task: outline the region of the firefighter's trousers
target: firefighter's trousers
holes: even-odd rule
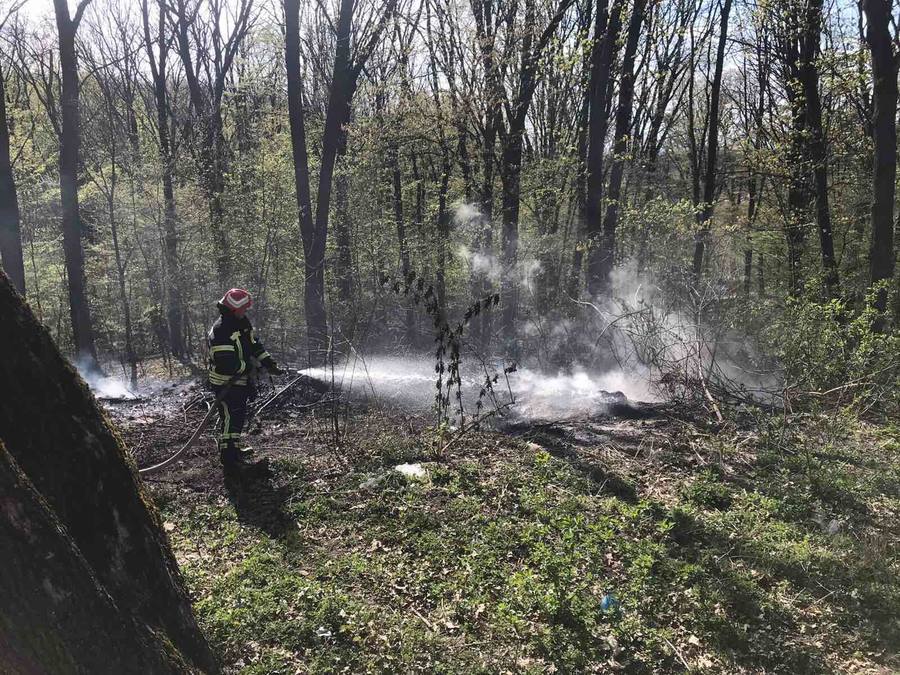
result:
[[[220,431],[218,438],[218,446],[221,451],[227,448],[237,448],[242,434],[247,416],[247,405],[251,387],[247,385],[232,384],[219,403]],[[224,386],[212,386],[218,398]]]

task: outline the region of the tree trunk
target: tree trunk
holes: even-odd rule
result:
[[[452,157],[445,137],[442,132],[440,144],[442,156],[440,184],[438,198],[437,227],[438,225],[436,292],[438,306],[439,320],[443,325],[447,320],[446,273],[447,250],[450,237],[450,215],[447,204],[449,191],[449,183],[452,170]]]
[[[4,405],[0,407],[0,440],[60,523],[53,528],[59,537],[38,537],[28,542],[30,565],[14,559],[5,567],[0,596],[4,623],[15,623],[12,633],[0,629],[0,643],[10,635],[30,654],[45,653],[41,640],[61,640],[60,655],[65,659],[67,636],[47,629],[51,621],[71,622],[74,633],[96,626],[94,637],[72,643],[81,647],[73,657],[89,659],[95,638],[101,646],[113,636],[108,606],[91,597],[87,573],[67,563],[80,555],[121,615],[122,631],[130,631],[127,616],[159,633],[200,670],[218,672],[216,661],[196,623],[186,591],[150,497],[144,491],[130,458],[85,384],[58,351],[48,334],[13,290],[6,277],[0,273],[0,313],[4,318],[4,330],[0,332],[0,351],[19,354],[19,358],[0,360],[0,384],[4,392]],[[22,523],[15,515],[19,509],[30,509],[37,527],[49,527],[49,521],[22,498],[22,481],[18,477],[16,490],[0,489],[0,501],[9,507],[0,508],[0,527],[2,539],[27,537],[27,530],[10,533],[9,522]],[[47,612],[28,615],[25,593],[31,588],[36,602],[47,602],[46,595],[66,608],[71,601],[74,614]],[[82,672],[148,672],[148,667],[119,670],[111,665]],[[29,620],[43,620],[44,630],[33,633],[26,625]],[[48,547],[56,546],[65,559],[47,559]],[[112,648],[109,659],[132,658]],[[16,575],[26,581],[33,576],[37,584],[16,584]],[[18,594],[6,593],[6,583],[18,589]],[[5,463],[5,481],[10,481],[9,461]],[[132,649],[130,639],[116,643]],[[2,549],[7,556],[12,550],[4,541]],[[37,570],[47,570],[51,577],[40,577]],[[0,647],[0,661],[9,652]],[[68,672],[49,667],[46,672]],[[63,545],[68,536],[74,546]],[[134,649],[147,655],[136,642]]]
[[[231,278],[233,270],[232,257],[230,251],[230,243],[225,228],[225,215],[223,201],[225,186],[225,144],[222,115],[220,104],[214,104],[209,112],[208,127],[204,150],[204,165],[202,174],[205,178],[204,182],[207,195],[211,230],[216,248],[216,267],[219,286],[224,289],[233,285]]]
[[[695,279],[699,279],[702,272],[706,245],[709,237],[711,219],[716,192],[721,87],[730,11],[733,0],[724,0],[720,18],[719,37],[713,79],[711,85],[707,151],[707,159],[703,184],[703,200],[698,216],[698,232],[695,242],[692,268]],[[692,72],[688,77],[694,77]]]
[[[615,258],[617,226],[618,220],[631,123],[634,91],[634,61],[644,17],[647,0],[635,0],[629,25],[623,59],[614,137],[614,162],[611,170],[607,196],[607,207],[604,221],[597,272],[599,276],[593,280],[601,292],[608,292],[610,280]]]
[[[4,573],[0,582],[0,670],[11,675],[39,673],[185,673],[189,667],[162,637],[152,633],[148,627],[116,606],[62,525],[0,441],[0,545],[4,553]]]
[[[400,263],[401,273],[404,279],[408,279],[411,269],[409,247],[404,219],[402,193],[402,178],[399,160],[399,150],[396,140],[392,138],[388,142],[387,153],[387,162],[390,174],[392,210],[397,232],[400,255]],[[408,345],[413,345],[415,337],[415,317],[411,298],[407,298],[404,313],[404,332]]]
[[[76,22],[71,19],[66,0],[54,0],[54,4],[59,38],[61,81],[61,125],[59,172],[63,238],[73,339],[79,362],[88,370],[99,370],[94,342],[94,331],[87,297],[84,267],[84,256],[81,237],[82,233],[78,197],[78,175],[80,132],[80,122],[78,94],[79,84],[75,46]]]
[[[894,213],[897,149],[896,119],[898,100],[898,57],[894,54],[891,34],[892,6],[890,0],[864,0],[863,5],[868,24],[867,39],[871,53],[874,88],[874,121],[873,128],[874,152],[873,201],[871,210],[872,230],[869,265],[870,269],[870,280],[873,285],[893,277],[895,263],[894,240]],[[886,309],[887,293],[883,291],[876,295],[876,306],[881,312]]]
[[[20,215],[16,189],[11,162],[9,129],[6,114],[6,96],[4,75],[0,69],[0,260],[5,271],[20,294],[25,296],[25,276],[20,227]]]
[[[585,241],[587,229],[587,169],[586,164],[588,144],[588,129],[591,99],[592,97],[591,80],[593,73],[591,66],[594,50],[583,55],[582,95],[578,116],[577,152],[578,164],[578,172],[575,184],[575,196],[577,208],[575,242],[571,266],[566,286],[569,297],[574,298],[580,294]],[[590,26],[590,16],[587,20],[587,26]]]
[[[145,47],[150,63],[156,113],[160,160],[161,164],[164,209],[163,220],[163,252],[167,273],[169,296],[166,310],[168,329],[168,342],[173,355],[180,357],[185,355],[181,269],[178,257],[178,243],[176,209],[174,193],[174,161],[170,142],[167,84],[167,62],[165,5],[163,0],[158,0],[158,33],[156,42],[159,46],[158,63],[153,51],[153,42],[150,32],[148,0],[142,0],[142,13]]]
[[[115,190],[117,177],[116,173],[115,158],[113,154],[112,165],[112,175],[107,203],[116,269],[117,283],[123,311],[123,317],[125,336],[125,357],[130,369],[130,382],[133,387],[137,387],[137,359],[134,348],[134,343],[131,312],[126,283],[126,265],[122,258],[118,234],[118,228],[115,211]]]
[[[289,113],[299,225],[305,260],[305,290],[304,299],[308,336],[308,351],[311,363],[324,363],[324,356],[319,353],[327,333],[324,294],[324,242],[320,247],[312,215],[310,180],[305,131],[300,63],[299,18],[299,0],[284,0],[286,48],[286,67]],[[321,249],[323,255],[318,267],[313,261],[316,253]]]
[[[748,200],[746,222],[746,233],[744,257],[743,286],[743,292],[745,297],[749,298],[751,290],[753,253],[752,245],[753,241],[752,233],[757,209],[757,180],[755,175],[751,172],[748,181]]]
[[[808,213],[808,205],[814,200],[809,185],[807,170],[808,161],[805,137],[807,133],[805,107],[801,94],[792,83],[787,88],[791,114],[791,136],[788,154],[790,168],[785,229],[788,259],[789,293],[794,296],[800,295],[804,287],[802,261],[805,244]],[[797,55],[792,53],[789,57],[789,73],[797,73]]]
[[[518,273],[517,266],[519,212],[520,204],[520,184],[524,128],[509,129],[508,137],[503,145],[500,171],[502,184],[501,279],[502,325],[506,338],[514,337],[518,304]]]
[[[816,219],[826,286],[830,297],[836,297],[839,293],[839,278],[834,249],[828,194],[828,181],[827,150],[822,121],[821,102],[819,92],[819,78],[816,61],[820,48],[820,37],[822,22],[822,0],[809,0],[806,7],[801,41],[800,78],[805,105],[808,136],[808,155],[812,164],[813,182],[815,193]]]
[[[485,260],[492,261],[494,256],[493,239],[494,170],[495,169],[494,150],[499,113],[489,108],[482,146],[482,183],[480,193],[481,216],[477,223],[478,231],[475,244],[476,253]],[[493,332],[493,313],[489,311],[480,312],[477,322],[477,334],[473,335],[476,343],[483,349],[487,348]],[[476,297],[483,298],[495,291],[488,271],[473,264],[472,274]]]
[[[225,147],[221,104],[225,78],[232,64],[226,57],[227,65],[216,61],[214,79],[209,92],[205,94],[198,75],[202,65],[193,61],[189,29],[198,20],[196,10],[189,16],[189,10],[184,0],[168,5],[168,11],[173,12],[178,52],[182,61],[190,101],[197,124],[200,128],[199,178],[207,202],[210,229],[215,247],[217,280],[221,288],[230,286],[231,262],[229,243],[224,227],[224,213],[222,198],[225,182]],[[242,10],[245,5],[241,5],[238,15],[238,22],[246,31],[246,17]],[[215,56],[222,57],[221,50],[217,47]],[[214,11],[213,21],[220,17]],[[239,30],[232,36],[238,40]],[[222,5],[213,4],[219,11]]]
[[[334,169],[343,126],[349,116],[347,112],[354,88],[350,70],[351,27],[354,8],[354,0],[342,0],[336,30],[336,50],[324,130],[317,195],[315,219],[315,233],[306,262],[307,270],[307,317],[308,329],[313,351],[318,352],[323,359],[328,341],[324,281],[325,257]]]
[[[335,235],[337,254],[337,261],[334,271],[336,281],[338,297],[345,310],[353,306],[353,266],[351,224],[351,216],[349,210],[349,202],[350,178],[346,167],[342,167],[335,178],[335,200],[336,204]],[[346,157],[347,135],[345,131],[337,156],[342,159]]]
[[[306,275],[304,301],[306,316],[310,362],[317,365],[325,363],[328,343],[327,315],[325,301],[325,282],[326,248],[335,163],[343,135],[343,128],[350,117],[350,107],[359,75],[396,5],[396,0],[387,0],[380,20],[369,37],[368,47],[360,47],[356,54],[357,62],[351,64],[351,36],[354,0],[341,0],[336,30],[336,50],[323,136],[315,215],[312,219],[309,174],[302,103],[299,38],[299,0],[284,0],[286,23],[286,66],[290,123],[301,236],[304,249]]]
[[[501,296],[503,329],[507,340],[514,341],[516,337],[519,289],[517,263],[519,232],[519,210],[523,147],[527,116],[537,86],[540,80],[539,67],[543,51],[559,25],[572,1],[561,0],[547,25],[538,37],[536,33],[536,14],[534,0],[527,0],[525,4],[524,33],[520,55],[520,70],[514,100],[506,107],[508,121],[503,140],[500,172],[503,189],[502,202]]]
[[[482,256],[484,260],[493,261],[493,220],[496,136],[501,123],[503,92],[494,51],[496,38],[495,13],[494,1],[485,2],[470,0],[476,23],[476,33],[481,54],[486,89],[483,130],[481,136],[481,153],[482,177],[479,197],[481,214],[477,224],[478,229],[473,246],[476,254]],[[481,312],[475,329],[472,333],[474,342],[484,351],[488,346],[493,332],[493,312]],[[471,284],[477,297],[482,298],[494,292],[491,278],[485,269],[473,264],[471,275]]]
[[[611,72],[617,50],[624,0],[615,0],[607,14],[607,3],[601,0],[595,22],[594,43],[592,53],[587,151],[587,182],[583,209],[588,248],[587,255],[586,287],[590,296],[596,296],[603,290],[602,255],[601,245],[602,231],[603,166],[610,92]]]

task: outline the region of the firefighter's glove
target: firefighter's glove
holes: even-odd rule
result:
[[[286,373],[286,371],[280,368],[277,364],[273,359],[269,358],[264,361],[263,365],[270,374],[275,375],[282,375]]]

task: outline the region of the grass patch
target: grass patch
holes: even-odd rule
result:
[[[410,480],[391,469],[396,462],[422,460],[413,436],[387,432],[347,450],[348,468],[323,478],[308,470],[300,457],[273,462],[284,526],[276,530],[257,527],[241,511],[254,502],[252,492],[236,506],[222,495],[191,502],[169,493],[160,501],[201,621],[232,673],[341,672],[684,672],[871,672],[898,667],[900,596],[897,530],[899,472],[897,431],[856,426],[844,430],[838,454],[833,444],[815,456],[805,450],[817,431],[813,426],[787,434],[760,433],[742,475],[713,464],[672,476],[672,499],[660,500],[636,481],[636,500],[622,501],[571,460],[504,436],[478,435],[441,463],[426,462],[427,480]],[[738,453],[738,448],[719,437],[716,454]]]

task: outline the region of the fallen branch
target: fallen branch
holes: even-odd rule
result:
[[[698,374],[705,396],[712,406],[719,423],[724,423],[724,419],[717,403],[713,396],[711,394],[702,371],[702,362],[698,358]]]

